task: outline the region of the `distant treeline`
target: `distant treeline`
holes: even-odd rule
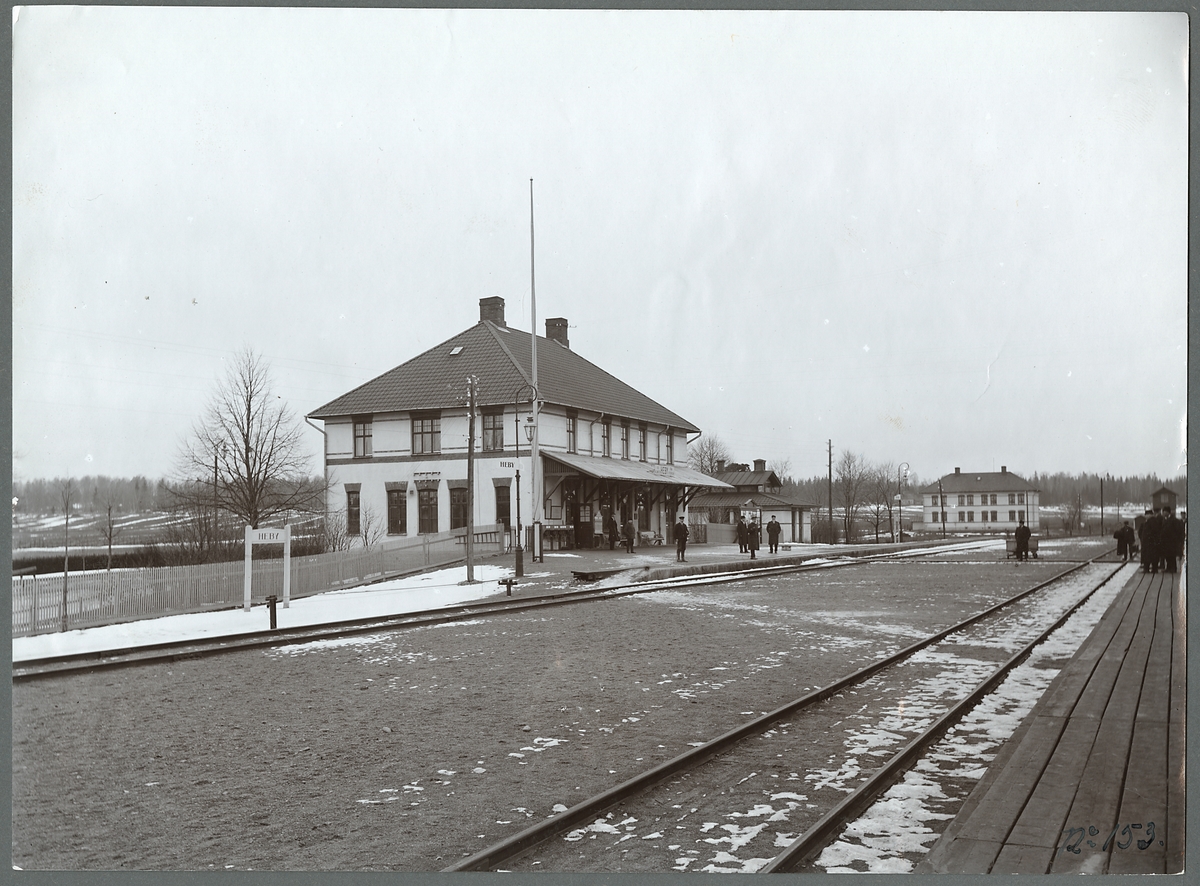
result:
[[[1034,474],[1025,478],[1040,490],[1039,501],[1043,506],[1072,505],[1080,501],[1085,506],[1099,507],[1101,503],[1101,479],[1103,479],[1103,502],[1106,507],[1115,506],[1118,502],[1149,505],[1153,493],[1164,486],[1177,493],[1181,508],[1187,499],[1187,481],[1186,474],[1164,480],[1155,475],[1124,477],[1102,476],[1088,473],[1072,474],[1060,472],[1051,474]],[[829,476],[819,476],[803,480],[785,479],[783,491],[791,497],[821,505],[827,505]],[[913,501],[920,489],[931,482],[910,475],[910,482],[905,485],[904,497],[906,501]],[[837,480],[834,476],[835,504],[838,500]]]
[[[179,502],[172,497],[164,479],[149,479],[141,475],[130,478],[116,478],[104,476],[88,476],[71,478],[73,511],[83,511],[89,513],[105,513],[111,503],[114,513],[131,514],[161,512],[169,510]],[[14,511],[19,514],[38,515],[62,514],[63,509],[63,491],[67,484],[67,478],[13,481]],[[321,484],[319,476],[314,482]]]

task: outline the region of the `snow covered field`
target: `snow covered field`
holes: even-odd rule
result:
[[[329,622],[390,615],[449,606],[494,595],[497,591],[497,580],[512,574],[512,568],[496,565],[477,565],[474,569],[476,584],[466,585],[466,566],[460,566],[351,589],[335,591],[291,601],[290,608],[277,607],[277,623],[280,628],[321,624]],[[49,656],[97,651],[181,640],[207,638],[264,630],[270,626],[267,608],[259,604],[248,613],[241,608],[202,613],[183,614],[58,633],[12,639],[13,662]]]

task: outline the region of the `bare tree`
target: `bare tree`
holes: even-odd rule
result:
[[[311,482],[309,458],[302,444],[302,432],[292,411],[273,393],[269,366],[248,347],[235,356],[226,374],[179,453],[173,495],[187,503],[194,514],[210,514],[229,513],[253,528],[288,511],[317,512],[323,507],[324,488]]]
[[[689,446],[687,461],[689,467],[706,475],[714,475],[719,469],[719,464],[723,462],[729,462],[731,458],[730,452],[726,444],[717,436],[705,436],[695,443]]]
[[[363,548],[369,548],[384,537],[385,523],[375,509],[368,504],[364,503],[360,506],[359,537]]]
[[[329,512],[323,522],[323,533],[324,537],[323,552],[348,551],[353,545],[353,537],[348,533],[347,528],[346,511],[342,509]]]
[[[869,473],[869,466],[864,457],[847,450],[843,451],[835,467],[835,476],[837,483],[836,498],[842,509],[844,536],[847,544],[854,538],[854,523],[864,500],[864,489]]]
[[[864,484],[864,495],[868,520],[875,530],[875,541],[879,544],[881,527],[885,522],[891,527],[893,516],[893,497],[895,489],[893,482],[895,471],[891,462],[870,466]]]
[[[114,508],[114,495],[111,488],[104,494],[104,498],[101,503],[105,510],[105,519],[100,527],[100,531],[107,544],[107,562],[106,569],[111,570],[113,543],[120,533],[122,528],[116,525],[113,512]]]

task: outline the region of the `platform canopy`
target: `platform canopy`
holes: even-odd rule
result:
[[[734,490],[733,486],[687,467],[676,465],[647,463],[635,460],[588,456],[571,453],[547,452],[543,450],[542,455],[548,460],[557,462],[595,479],[725,490]]]

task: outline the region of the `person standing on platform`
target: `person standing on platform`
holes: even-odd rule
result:
[[[620,531],[615,515],[610,512],[607,516],[606,521],[606,529],[608,534],[609,548],[610,551],[614,550]]]
[[[1137,534],[1140,551],[1140,558],[1141,568],[1143,572],[1150,572],[1150,551],[1147,538],[1147,527],[1152,513],[1148,508],[1145,512],[1137,529]]]
[[[760,548],[761,542],[761,531],[756,519],[752,517],[751,521],[747,527],[746,535],[747,541],[746,545],[752,559],[756,559],[756,551]]]
[[[778,544],[781,531],[781,526],[774,515],[766,526],[770,553],[774,554],[778,552]]]
[[[1157,574],[1163,566],[1162,540],[1163,521],[1160,511],[1154,510],[1144,523],[1143,545],[1150,574]]]
[[[633,520],[631,517],[625,524],[626,541],[629,554],[634,553],[635,525]]]
[[[1177,558],[1183,555],[1184,530],[1182,522],[1174,516],[1171,508],[1167,506],[1164,510],[1164,516],[1162,526],[1162,559],[1166,573],[1174,574],[1177,570]]]
[[[1015,553],[1018,566],[1021,561],[1027,561],[1029,554],[1029,540],[1031,536],[1031,531],[1024,521],[1024,515],[1019,515],[1019,525],[1016,529],[1014,534],[1015,540]]]
[[[739,516],[736,529],[736,533],[739,545],[739,552],[746,553],[748,549],[747,544],[747,534],[748,528],[744,516]]]
[[[677,561],[682,562],[686,562],[685,555],[686,546],[689,535],[689,529],[685,521],[683,516],[680,516],[674,528],[674,539],[676,543],[677,551]]]
[[[1117,544],[1117,552],[1124,562],[1130,558],[1131,550],[1134,540],[1134,534],[1132,529],[1129,524],[1129,521],[1125,521],[1123,526],[1119,528],[1114,534]]]

